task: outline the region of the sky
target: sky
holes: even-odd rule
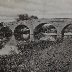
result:
[[[57,18],[61,17],[65,18],[63,17],[68,18],[66,17],[71,18],[72,18],[72,0],[0,0],[0,16],[9,16],[13,17],[17,16],[17,15],[22,13],[23,14],[29,13],[27,14],[31,15],[35,15],[39,17],[40,18],[48,18],[59,17]]]

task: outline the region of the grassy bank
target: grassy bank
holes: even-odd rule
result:
[[[72,41],[71,39],[67,39],[65,40],[61,43],[55,43],[42,41],[38,42],[31,42],[27,44],[23,45],[25,44],[20,44],[19,43],[18,48],[21,52],[18,54],[14,53],[10,55],[2,56],[0,56],[0,70],[3,72],[3,71],[6,72],[71,72],[72,70]]]

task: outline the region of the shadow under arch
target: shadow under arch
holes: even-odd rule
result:
[[[6,27],[2,27],[0,30],[0,37],[4,37],[2,38],[6,37],[4,38],[10,38],[12,35],[12,31],[9,27],[5,26]]]
[[[34,39],[36,40],[40,40],[42,37],[42,40],[44,36],[45,40],[47,36],[47,40],[49,36],[49,38],[53,37],[52,38],[54,37],[56,40],[57,34],[57,29],[51,24],[46,23],[43,23],[39,24],[39,25],[35,27],[34,32]]]
[[[18,41],[26,41],[30,39],[30,29],[25,25],[21,25],[23,24],[19,25],[15,28],[14,33],[15,39]]]
[[[0,46],[2,49],[2,45],[3,46],[9,41],[12,36],[12,34],[13,34],[11,29],[7,26],[3,26],[0,30]]]
[[[72,36],[72,24],[69,24],[67,25],[63,28],[61,32],[62,36],[61,36],[63,40],[64,36],[68,37],[66,36]]]

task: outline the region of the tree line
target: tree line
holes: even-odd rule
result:
[[[23,20],[21,21],[26,20],[38,19],[38,17],[33,15],[31,16],[30,16],[27,14],[19,14],[17,20],[18,21],[19,21]]]

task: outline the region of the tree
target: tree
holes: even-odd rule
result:
[[[26,20],[38,19],[38,17],[37,16],[33,16],[32,14],[32,16],[28,16],[28,14],[19,14],[17,19],[16,20],[18,21],[23,20],[21,21]]]
[[[28,20],[29,18],[28,14],[21,14],[17,16],[20,17],[16,20],[20,21],[21,19],[23,21],[24,20]]]
[[[29,18],[34,19],[38,19],[38,17],[37,16],[33,16],[33,15]]]

